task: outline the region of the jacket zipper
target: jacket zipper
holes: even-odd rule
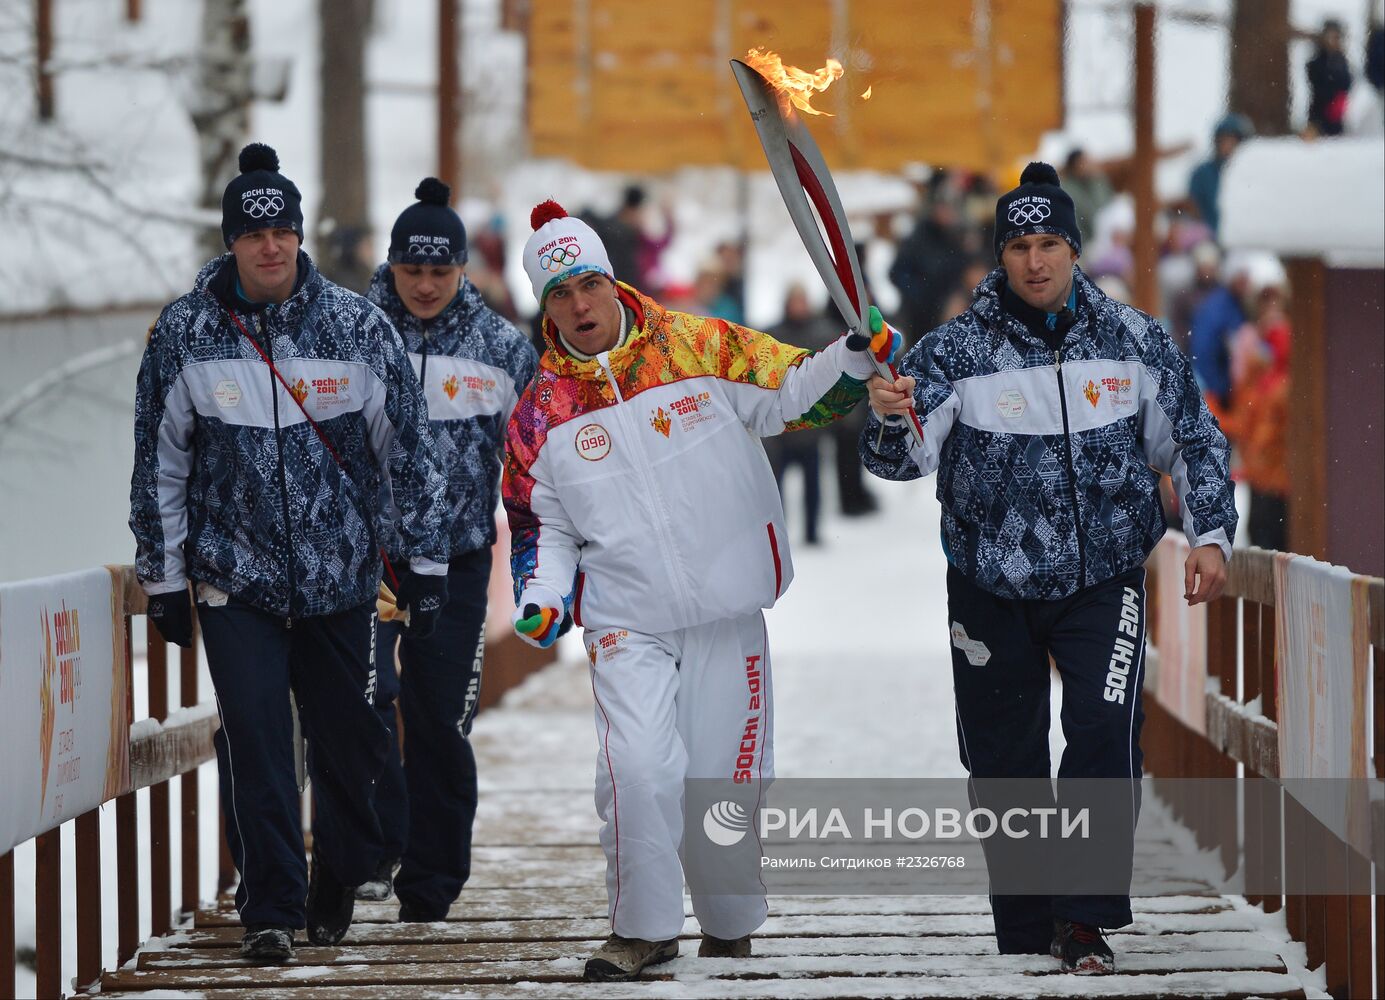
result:
[[[290,524],[287,483],[278,401],[278,384],[272,368],[269,373],[273,410],[278,470],[281,489],[281,505],[285,535],[287,586],[287,607],[288,613],[285,617],[285,628],[292,629],[292,603],[295,590],[296,569]],[[273,364],[272,339],[268,336],[265,315],[262,310],[258,315],[258,331],[264,343],[267,357]]]
[[[636,462],[647,493],[659,517],[660,527],[656,532],[671,576],[680,596],[684,613],[691,607],[691,599],[686,590],[683,575],[670,539],[672,532],[668,520],[666,507],[653,479],[644,447],[640,440],[637,429],[631,426],[624,399],[607,359],[598,359],[608,379],[617,402],[617,414],[624,425],[632,445],[639,449],[641,461]]]
[[[1074,526],[1079,559],[1078,590],[1085,586],[1085,550],[1080,522],[1080,512],[1072,452],[1068,413],[1064,383],[1061,372],[1061,357],[1062,349],[1061,344],[1055,351],[1055,362],[1060,399],[1064,439],[1064,453],[1073,508]]]
[[[419,381],[426,402],[426,369],[428,357],[428,335],[426,324],[423,324],[421,334],[421,346],[420,350],[421,358]]]

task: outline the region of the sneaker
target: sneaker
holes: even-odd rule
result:
[[[750,935],[745,935],[736,939],[724,939],[703,933],[698,953],[699,957],[708,958],[746,958],[751,956],[751,943]]]
[[[398,869],[398,861],[388,861],[382,861],[377,869],[376,874],[368,881],[357,887],[355,894],[356,900],[379,902],[388,900],[393,894],[393,882],[394,876]]]
[[[312,945],[331,946],[338,944],[345,935],[351,924],[355,900],[355,887],[342,885],[315,856],[311,862],[309,886],[306,904],[307,936]]]
[[[678,955],[678,940],[652,941],[634,938],[627,938],[612,933],[598,951],[589,958],[585,967],[585,979],[589,981],[633,981],[645,967],[668,961]]]
[[[401,900],[398,918],[399,922],[418,923],[427,923],[443,921],[447,920],[448,910],[444,909],[440,912],[432,911],[417,903],[409,900]]]
[[[281,964],[293,959],[293,929],[284,926],[274,925],[253,925],[246,930],[242,940],[240,952],[242,958],[261,964]]]
[[[1114,955],[1098,927],[1083,923],[1055,919],[1054,926],[1055,931],[1050,950],[1052,956],[1061,960],[1063,971],[1081,975],[1105,975],[1115,972]]]

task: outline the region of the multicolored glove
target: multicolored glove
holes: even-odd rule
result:
[[[549,648],[571,625],[571,617],[566,613],[562,599],[544,587],[529,587],[523,592],[512,620],[515,633],[525,642],[538,648]]]
[[[885,322],[879,310],[873,304],[868,311],[868,324],[873,335],[868,347],[875,359],[883,365],[890,365],[898,358],[903,348],[903,337],[900,332]]]

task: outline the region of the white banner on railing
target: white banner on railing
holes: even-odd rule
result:
[[[1154,553],[1154,564],[1158,594],[1155,630],[1158,665],[1154,692],[1160,704],[1195,732],[1206,735],[1206,702],[1207,680],[1206,646],[1207,620],[1206,605],[1189,606],[1184,597],[1185,564],[1190,552],[1189,544],[1181,535],[1170,533],[1161,540]]]
[[[1284,779],[1363,779],[1367,777],[1366,731],[1367,679],[1369,665],[1368,580],[1349,571],[1308,557],[1277,553],[1274,566],[1277,636],[1277,681],[1280,776]],[[1328,782],[1321,784],[1322,796],[1313,796],[1314,784],[1297,780],[1294,795],[1311,799],[1301,803],[1337,836],[1368,857],[1372,855],[1368,806],[1362,795],[1343,795]]]
[[[101,568],[72,574],[0,585],[0,731],[6,739],[0,765],[0,853],[87,811],[126,789],[129,779],[129,747],[122,594],[112,570]]]

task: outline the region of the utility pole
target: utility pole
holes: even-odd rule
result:
[[[455,199],[460,190],[459,138],[462,125],[460,71],[460,54],[461,29],[458,0],[438,0],[438,80],[437,127],[438,177],[452,187]]]
[[[1159,292],[1157,278],[1157,247],[1155,225],[1157,202],[1153,174],[1157,156],[1155,130],[1156,108],[1155,72],[1155,8],[1151,3],[1141,2],[1134,7],[1135,55],[1132,119],[1134,123],[1133,190],[1135,213],[1133,252],[1134,280],[1133,305],[1156,316],[1159,311]]]
[[[1273,136],[1289,133],[1289,44],[1291,36],[1289,0],[1235,0],[1231,10],[1228,109],[1248,116],[1259,134]]]
[[[318,0],[321,35],[320,141],[323,196],[318,222],[316,251],[322,271],[329,279],[363,293],[371,275],[371,263],[361,252],[370,232],[368,209],[368,164],[365,129],[365,48],[370,29],[372,0]]]

